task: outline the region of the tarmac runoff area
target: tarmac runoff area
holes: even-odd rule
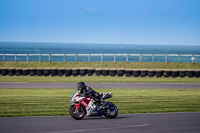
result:
[[[110,89],[114,88],[117,89],[123,89],[121,88],[128,89],[200,89],[200,83],[86,83],[86,85],[90,86],[95,89],[95,88]],[[12,82],[0,82],[0,88],[76,88],[76,84],[78,83],[36,83]]]
[[[113,119],[108,119],[103,116],[101,117],[86,117],[82,120],[75,120],[70,116],[61,116],[39,117],[4,117],[0,118],[0,133],[12,133],[10,132],[18,133],[95,133],[136,133],[163,133],[167,132],[174,133],[200,133],[200,112],[193,113],[158,113],[136,114],[119,114],[117,118]]]

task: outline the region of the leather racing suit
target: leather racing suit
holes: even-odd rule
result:
[[[97,92],[95,91],[90,87],[88,86],[86,86],[80,91],[79,96],[86,97],[90,97],[96,101],[97,102],[103,102],[102,96]]]

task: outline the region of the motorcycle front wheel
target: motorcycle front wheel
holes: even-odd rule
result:
[[[109,102],[108,101],[106,105],[110,108],[107,108],[105,111],[104,117],[105,116],[107,118],[113,118],[117,117],[118,113],[118,109],[117,108],[113,103]]]
[[[79,120],[83,119],[85,115],[85,111],[83,107],[80,105],[79,109],[77,110],[75,105],[71,105],[69,109],[70,114],[74,119]]]

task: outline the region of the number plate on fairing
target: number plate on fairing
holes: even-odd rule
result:
[[[96,106],[93,102],[92,100],[91,100],[86,108],[87,113],[86,116],[89,116],[96,107]]]

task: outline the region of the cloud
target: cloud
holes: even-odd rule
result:
[[[88,7],[80,7],[81,10],[85,13],[89,15],[100,15],[100,13],[93,9]]]

